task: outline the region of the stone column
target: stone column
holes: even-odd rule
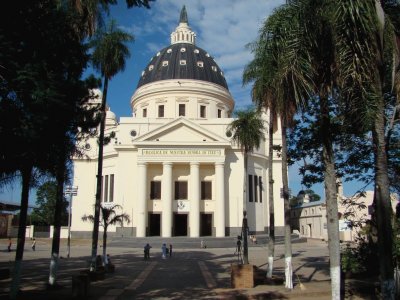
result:
[[[190,210],[189,216],[190,222],[190,237],[200,237],[200,174],[199,170],[200,164],[197,162],[190,162],[190,177],[191,187]]]
[[[147,162],[138,162],[138,197],[137,206],[136,237],[146,237],[147,210],[147,196],[146,198],[147,192]]]
[[[214,215],[214,222],[216,229],[216,237],[225,237],[225,189],[224,184],[225,186],[224,179],[225,181],[224,174],[224,162],[215,162],[216,185],[216,205]]]
[[[173,213],[172,204],[172,162],[163,162],[163,170],[162,185],[161,189],[162,193],[161,197],[162,203],[162,217],[161,215],[162,223],[162,237],[171,237],[172,229],[172,217]]]

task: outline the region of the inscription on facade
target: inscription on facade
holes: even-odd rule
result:
[[[221,154],[221,150],[207,149],[197,149],[199,150],[191,149],[142,149],[142,155],[145,156],[191,156],[195,155],[200,156],[220,156]]]

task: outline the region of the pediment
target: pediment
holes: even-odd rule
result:
[[[152,142],[158,142],[174,144],[189,143],[202,143],[206,142],[211,143],[223,143],[230,144],[230,142],[222,137],[210,131],[195,123],[184,118],[178,118],[151,131],[139,137],[133,141],[134,144],[138,144]]]

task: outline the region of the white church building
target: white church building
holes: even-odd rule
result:
[[[107,110],[105,134],[112,137],[111,142],[104,146],[102,189],[102,205],[118,204],[122,206],[122,211],[130,216],[131,223],[109,228],[109,234],[138,237],[155,236],[167,237],[178,236],[198,237],[203,236],[221,237],[237,235],[241,233],[243,210],[247,211],[249,231],[256,234],[268,232],[269,220],[268,189],[268,134],[259,149],[249,155],[247,175],[244,171],[244,159],[240,149],[231,139],[232,134],[228,129],[235,103],[230,93],[223,72],[209,53],[195,44],[196,35],[189,26],[185,6],[181,11],[179,24],[171,35],[171,44],[157,52],[142,73],[136,89],[130,101],[133,116],[117,118],[111,110]],[[97,138],[90,138],[81,145],[87,150],[85,156],[73,158],[74,175],[72,184],[78,187],[78,195],[73,198],[71,230],[72,237],[91,237],[93,224],[80,220],[84,214],[94,214],[98,158]],[[277,234],[283,232],[284,219],[283,200],[280,196],[282,186],[280,157],[274,157],[275,226]],[[247,199],[243,201],[243,176],[248,178]],[[274,144],[281,144],[279,129]]]

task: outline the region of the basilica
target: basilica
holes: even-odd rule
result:
[[[111,140],[104,148],[101,205],[106,206],[117,204],[123,208],[120,212],[130,215],[131,223],[110,227],[108,231],[110,235],[139,237],[154,236],[166,237],[181,236],[194,237],[209,236],[220,237],[240,235],[242,225],[243,211],[247,211],[249,231],[254,234],[267,232],[269,224],[268,187],[268,139],[261,142],[261,147],[249,155],[247,173],[244,169],[244,158],[240,148],[232,140],[232,133],[228,129],[231,122],[235,103],[231,95],[223,72],[211,54],[196,45],[196,35],[189,26],[187,12],[183,6],[177,27],[171,34],[171,43],[156,53],[142,72],[136,89],[130,100],[132,116],[117,119],[110,107],[107,111],[105,133]],[[73,198],[71,230],[71,237],[88,237],[92,235],[93,224],[81,221],[84,214],[93,214],[96,190],[97,157],[98,153],[97,138],[92,138],[80,143],[86,151],[84,156],[73,158],[74,171],[73,184],[79,188],[78,195]],[[282,186],[280,157],[274,157],[273,164],[275,226],[277,233],[282,232],[284,223],[283,200],[280,196]],[[245,176],[247,180],[247,199],[243,199],[243,184]],[[274,144],[281,144],[279,129],[275,135]],[[264,115],[267,124],[268,118]]]

